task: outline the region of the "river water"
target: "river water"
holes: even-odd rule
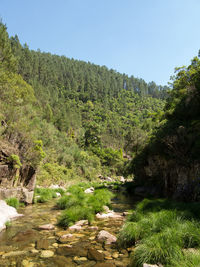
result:
[[[88,225],[82,226],[82,229],[76,232],[73,232],[68,229],[64,229],[57,226],[57,219],[61,213],[61,211],[55,209],[55,200],[47,203],[30,205],[19,209],[18,212],[23,214],[24,216],[12,222],[8,228],[0,233],[0,267],[7,267],[11,266],[22,267],[46,267],[81,266],[88,267],[92,266],[97,267],[110,267],[117,266],[126,267],[129,263],[129,256],[131,249],[126,250],[118,248],[116,244],[109,245],[105,245],[105,242],[100,241],[96,238],[98,234],[102,229],[116,236],[124,222],[125,218],[124,216],[118,219],[114,218],[96,219],[89,227]],[[120,214],[132,208],[132,199],[128,198],[126,194],[122,192],[118,192],[116,197],[112,200],[112,209],[119,214]],[[39,230],[39,225],[52,224],[56,227],[52,230]],[[62,243],[59,239],[63,234],[71,234],[69,240]],[[88,258],[88,250],[92,248],[93,255]],[[91,230],[90,226],[95,226]]]

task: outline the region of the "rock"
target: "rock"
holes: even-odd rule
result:
[[[89,248],[88,251],[88,259],[98,261],[103,261],[104,259],[104,255],[95,249],[93,248]]]
[[[36,254],[40,251],[37,251],[39,250],[33,249],[32,248],[31,253]]]
[[[69,233],[69,234],[62,235],[59,239],[59,242],[64,243],[68,242],[68,241],[73,239],[75,237],[73,235]]]
[[[80,257],[76,256],[73,258],[74,262],[75,262],[79,265],[83,264],[82,263],[87,261],[87,258],[85,257]]]
[[[113,258],[116,259],[119,257],[119,253],[118,252],[114,252],[112,255]]]
[[[58,246],[58,243],[53,243],[52,246],[56,248],[58,248],[59,244]]]
[[[54,256],[54,252],[50,250],[43,250],[41,253],[40,257],[42,258],[46,258],[53,257]]]
[[[113,211],[108,212],[110,213],[104,213],[102,214],[98,213],[96,214],[96,218],[101,219],[109,218],[122,219],[123,218],[122,215],[118,214]]]
[[[56,196],[59,197],[61,197],[61,194],[58,192],[56,192]]]
[[[77,256],[86,257],[87,255],[87,249],[80,247],[81,248],[77,247],[61,247],[57,248],[56,252],[58,255],[69,256]]]
[[[88,225],[88,220],[81,220],[77,222],[76,221],[75,225],[80,226]]]
[[[103,230],[101,231],[100,231],[97,237],[98,240],[101,241],[106,241],[105,244],[109,244],[114,243],[118,240],[117,239],[115,236],[104,230]]]
[[[123,182],[124,184],[125,180],[125,179],[122,175],[120,178],[120,182]]]
[[[38,228],[41,230],[52,230],[56,227],[52,224],[46,224],[44,225],[40,225]]]
[[[93,193],[94,192],[94,188],[92,187],[89,188],[84,191],[86,194]]]
[[[17,213],[17,212],[15,208],[8,205],[7,204],[5,201],[1,200],[0,201],[0,231],[4,229],[5,229],[5,223],[13,219],[16,219],[17,217],[24,216],[22,215]]]
[[[34,263],[32,262],[27,261],[29,260],[23,260],[22,262],[22,266],[25,267],[34,267]]]
[[[38,240],[36,243],[36,247],[38,250],[42,249],[47,250],[49,246],[49,241],[46,239],[40,239],[42,240]]]
[[[94,231],[99,229],[98,226],[92,226],[88,227],[88,229]]]
[[[29,252],[27,251],[12,251],[7,253],[6,253],[2,255],[2,258],[13,257],[15,257],[25,255]]]
[[[82,229],[82,227],[78,225],[72,225],[74,226],[70,226],[69,229],[69,230],[74,231],[78,231]]]
[[[34,190],[30,191],[26,188],[22,188],[22,192],[21,201],[26,203],[28,204],[32,204],[34,195],[34,191],[32,191]]]

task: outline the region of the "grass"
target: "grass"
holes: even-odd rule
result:
[[[144,263],[156,264],[160,263],[166,266],[196,266],[194,265],[185,265],[179,264],[185,261],[192,262],[196,262],[200,257],[199,255],[192,255],[184,253],[184,249],[193,248],[197,249],[200,248],[200,230],[199,219],[200,203],[179,203],[163,199],[153,200],[145,199],[137,204],[135,210],[128,218],[120,232],[118,238],[118,244],[122,247],[136,246],[132,258],[132,266],[142,267]]]
[[[34,203],[43,203],[47,202],[53,198],[56,198],[57,196],[56,194],[57,192],[61,194],[62,195],[64,195],[65,191],[64,190],[60,188],[56,189],[44,188],[36,188],[34,194],[35,195],[34,199]],[[39,196],[38,198],[35,196]]]
[[[103,206],[106,205],[110,206],[112,196],[114,195],[107,189],[96,189],[93,194],[88,194],[84,193],[84,191],[85,187],[81,187],[78,185],[73,185],[68,189],[68,193],[70,193],[70,195],[66,195],[59,199],[57,203],[58,208],[60,209],[64,209],[64,210],[61,216],[58,221],[58,224],[64,227],[67,227],[73,224],[77,221],[82,219],[86,219],[90,222],[93,220],[94,216],[97,212],[103,211]]]
[[[6,199],[6,203],[10,206],[11,206],[17,209],[19,208],[20,204],[19,200],[16,198],[13,197],[11,198]]]

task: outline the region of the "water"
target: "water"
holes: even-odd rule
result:
[[[82,227],[82,229],[77,232],[72,233],[69,229],[64,229],[56,226],[57,219],[60,215],[61,211],[55,209],[55,200],[48,203],[31,205],[19,209],[19,213],[25,214],[24,216],[12,222],[11,226],[6,230],[0,233],[0,267],[7,267],[11,266],[22,267],[35,267],[78,266],[78,265],[87,267],[94,266],[101,266],[97,264],[101,261],[102,267],[123,266],[128,266],[129,260],[129,252],[124,249],[119,249],[116,244],[111,245],[107,245],[97,240],[97,236],[100,231],[104,230],[116,236],[124,222],[125,218],[117,219],[108,218],[106,219],[96,219],[91,226],[97,226],[98,230],[90,229],[88,225]],[[131,204],[133,200],[123,193],[117,193],[117,197],[114,198],[112,202],[113,210],[121,214],[126,211],[132,208]],[[55,225],[55,230],[39,230],[38,226],[51,223]],[[59,237],[64,234],[68,234],[72,234],[72,237],[64,243],[59,242]],[[92,248],[97,255],[88,258],[88,251]],[[98,258],[98,252],[103,255],[103,260],[99,261]],[[49,254],[47,258],[43,258],[44,254],[45,253]]]

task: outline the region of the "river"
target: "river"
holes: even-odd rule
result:
[[[95,219],[91,225],[83,225],[80,231],[73,232],[68,229],[59,228],[56,224],[61,211],[56,209],[55,200],[47,203],[30,205],[19,209],[18,212],[25,215],[12,222],[8,228],[0,233],[0,267],[7,267],[11,266],[22,267],[46,267],[81,266],[88,267],[92,266],[97,267],[111,267],[115,266],[124,267],[128,266],[129,262],[129,255],[132,250],[121,249],[115,244],[107,245],[103,242],[98,240],[97,236],[100,231],[104,230],[116,236],[124,222],[126,216],[122,216],[118,218]],[[112,202],[112,209],[120,215],[132,208],[132,204],[133,200],[127,196],[124,192],[118,192]],[[52,224],[56,226],[53,230],[40,230],[38,227],[45,224]],[[69,234],[69,238],[66,242],[61,242],[60,236]],[[90,250],[90,256],[88,253]]]

